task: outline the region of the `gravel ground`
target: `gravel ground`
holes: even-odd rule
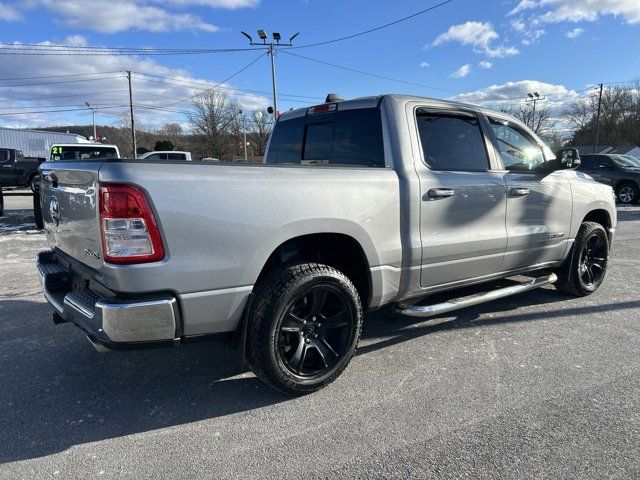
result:
[[[360,350],[345,373],[330,388],[302,398],[288,398],[268,389],[250,373],[238,371],[232,364],[233,352],[218,344],[195,344],[172,349],[137,352],[97,354],[78,329],[68,324],[53,326],[50,309],[43,300],[34,266],[35,253],[47,247],[41,233],[34,233],[29,211],[30,197],[5,196],[9,216],[0,219],[0,427],[4,440],[0,445],[0,478],[275,478],[619,478],[640,478],[640,357],[637,352],[640,341],[640,244],[640,207],[619,209],[620,224],[608,276],[598,293],[580,300],[561,295],[550,287],[423,322],[396,316],[384,310],[368,316]]]

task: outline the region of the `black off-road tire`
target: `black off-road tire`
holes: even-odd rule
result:
[[[629,181],[625,181],[616,187],[615,194],[616,192],[616,198],[619,203],[625,205],[630,205],[637,204],[640,200],[640,190],[637,184]]]
[[[36,188],[33,195],[33,204],[34,220],[37,228],[41,230],[44,229],[44,223],[42,214],[40,192],[39,186],[40,185],[36,184]]]
[[[40,180],[39,175],[35,174],[29,178],[28,182],[27,182],[29,187],[32,192],[35,192],[37,188],[37,184]]]
[[[605,229],[601,224],[593,222],[583,222],[579,230],[570,252],[564,263],[557,272],[558,279],[554,286],[561,292],[580,297],[589,295],[593,293],[598,289],[605,277],[608,262],[609,246],[609,241],[607,233]],[[581,262],[583,261],[584,249],[587,244],[594,235],[599,236],[604,244],[604,260],[602,263],[602,272],[598,280],[590,284],[585,281],[581,274]]]
[[[359,295],[353,283],[342,273],[334,268],[325,265],[313,263],[293,263],[276,268],[260,281],[255,289],[247,326],[247,361],[255,375],[270,386],[285,394],[298,395],[306,394],[319,390],[333,381],[344,371],[354,354],[361,334],[363,318],[363,311]],[[281,348],[279,339],[281,323],[298,297],[311,289],[324,287],[332,288],[342,293],[350,309],[347,316],[352,323],[343,354],[337,357],[336,364],[318,376],[305,377],[297,375],[288,369],[279,350]]]

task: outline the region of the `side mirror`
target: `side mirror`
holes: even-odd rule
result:
[[[559,151],[556,160],[557,164],[556,168],[557,170],[566,169],[574,169],[580,166],[581,162],[579,152],[576,148],[567,148]]]

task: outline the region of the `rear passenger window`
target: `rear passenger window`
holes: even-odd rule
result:
[[[168,159],[171,160],[186,160],[186,158],[185,154],[175,153],[168,153]]]
[[[278,122],[273,133],[265,163],[270,164],[337,165],[350,165],[384,167],[385,163],[380,112],[378,108],[365,108],[315,114]]]
[[[333,136],[334,124],[333,123],[327,123],[311,124],[306,127],[306,135],[302,160],[305,161],[321,161],[326,160],[327,165],[331,157],[331,153],[333,142]]]
[[[466,171],[485,171],[490,167],[483,137],[477,117],[469,115],[444,114],[418,111],[417,118],[418,130],[426,164],[433,170]]]

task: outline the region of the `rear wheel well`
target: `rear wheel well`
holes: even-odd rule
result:
[[[288,240],[276,248],[263,267],[258,278],[257,283],[269,272],[280,265],[296,261],[304,261],[321,263],[337,269],[347,276],[353,283],[356,288],[364,306],[369,305],[371,292],[371,281],[368,261],[359,243],[348,235],[329,233],[321,233],[301,236]]]

